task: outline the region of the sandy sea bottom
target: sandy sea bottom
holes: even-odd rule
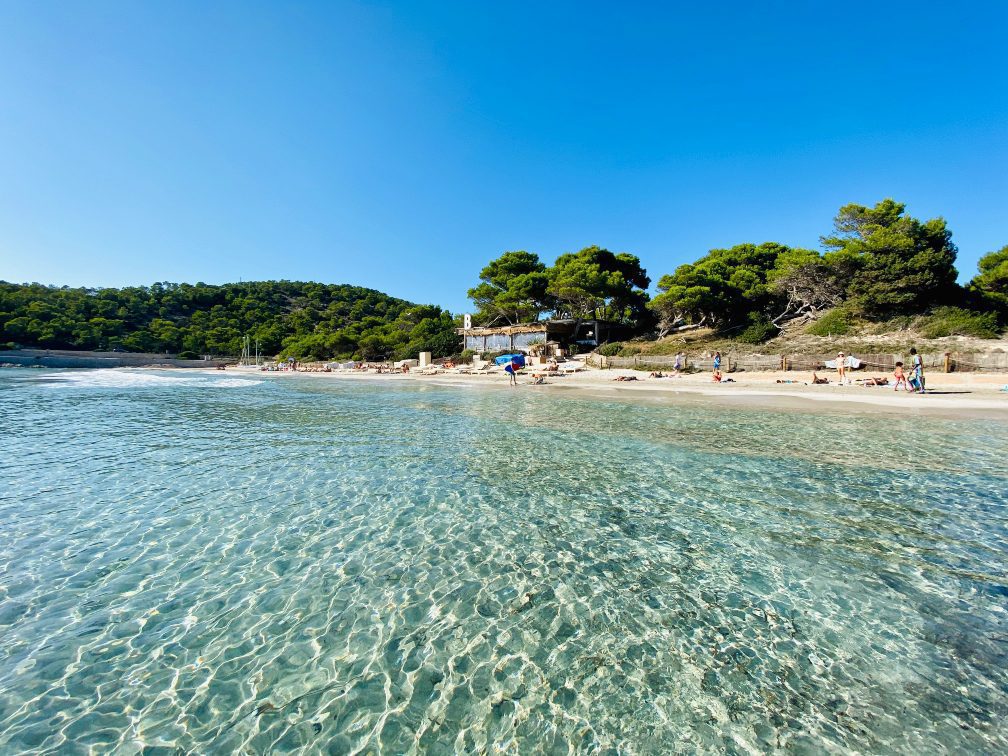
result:
[[[81,753],[551,752],[649,753],[727,751],[1004,752],[1008,744],[1008,423],[752,409],[665,398],[635,403],[519,389],[337,382],[133,371],[7,370],[0,380],[0,752]]]

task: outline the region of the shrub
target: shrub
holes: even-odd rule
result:
[[[920,329],[922,336],[929,339],[950,336],[971,336],[979,338],[999,338],[997,313],[991,312],[978,312],[956,307],[940,307],[921,320]]]
[[[183,351],[176,356],[180,359],[191,360],[196,360],[201,358],[201,355],[191,351]]]
[[[767,316],[761,313],[750,313],[749,318],[749,325],[738,335],[737,340],[744,343],[755,344],[763,343],[777,335],[779,329],[770,320]]]
[[[609,357],[616,356],[619,354],[623,347],[622,343],[618,342],[610,342],[602,345],[596,350],[600,355]]]
[[[850,333],[854,325],[854,318],[851,312],[844,308],[840,307],[831,310],[826,313],[806,329],[807,333],[818,336],[842,336]]]
[[[473,358],[475,355],[475,351],[471,349],[464,349],[459,356],[459,362],[466,363],[472,362]]]

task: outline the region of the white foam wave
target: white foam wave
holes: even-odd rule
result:
[[[210,379],[206,385],[211,388],[238,388],[249,387],[255,385],[259,385],[265,381],[239,378],[227,378],[225,379]]]
[[[243,378],[208,376],[174,375],[127,369],[94,369],[64,372],[48,376],[52,387],[97,388],[122,388],[126,389],[139,388],[181,386],[192,386],[208,388],[246,388],[263,383],[263,381]]]

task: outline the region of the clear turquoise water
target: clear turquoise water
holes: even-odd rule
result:
[[[84,753],[493,752],[607,753],[730,752],[1005,752],[1008,745],[1008,423],[737,409],[695,400],[657,400],[645,405],[502,386],[472,388],[150,372],[5,370],[0,382],[0,752]]]

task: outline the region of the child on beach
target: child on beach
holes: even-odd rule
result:
[[[898,391],[902,383],[904,390],[909,392],[910,388],[903,370],[903,362],[899,361],[895,365],[895,369],[893,375],[895,379],[895,385],[894,390]]]

